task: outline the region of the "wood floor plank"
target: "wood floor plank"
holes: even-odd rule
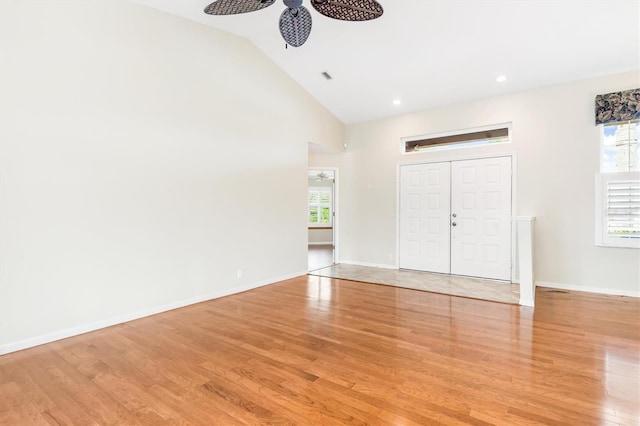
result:
[[[538,288],[535,309],[392,287],[308,276],[297,278],[235,295],[198,304],[0,357],[0,425],[132,425],[257,425],[364,424],[381,425],[640,425],[640,299]]]

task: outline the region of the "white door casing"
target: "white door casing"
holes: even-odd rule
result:
[[[407,165],[400,166],[399,268],[478,277],[511,281],[512,209],[512,157],[495,157],[478,159]]]
[[[452,162],[451,175],[451,273],[456,274],[502,280],[511,280],[511,184],[511,157],[491,158]]]
[[[400,268],[446,273],[450,273],[450,222],[449,218],[450,196],[450,162],[409,165],[400,167],[400,249],[399,264]]]

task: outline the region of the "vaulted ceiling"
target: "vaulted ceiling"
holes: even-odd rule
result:
[[[280,1],[258,12],[229,16],[204,15],[203,10],[212,0],[134,0],[140,3],[247,38],[343,122],[347,124],[386,117],[448,104],[602,75],[640,69],[640,0],[379,0],[384,8],[383,17],[372,21],[350,22],[333,20],[319,14],[305,0],[304,5],[311,11],[313,26],[309,39],[303,46],[286,48],[278,28],[278,19],[285,7]],[[500,75],[506,76],[506,81],[499,83],[495,79]],[[327,81],[322,72],[328,72],[333,78]]]

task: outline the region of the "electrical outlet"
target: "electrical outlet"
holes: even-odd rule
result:
[[[237,278],[238,280],[242,279],[243,271],[240,269],[238,269],[237,272]]]

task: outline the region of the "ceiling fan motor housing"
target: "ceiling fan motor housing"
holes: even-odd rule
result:
[[[302,4],[303,0],[283,0],[283,3],[289,8],[299,8]]]

